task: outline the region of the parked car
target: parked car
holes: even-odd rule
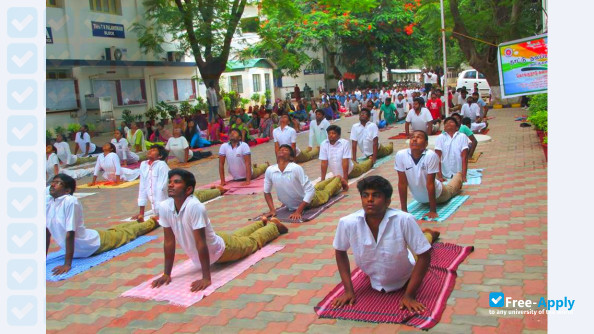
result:
[[[478,83],[479,92],[481,97],[489,97],[490,93],[490,87],[485,76],[481,73],[474,69],[470,69],[461,72],[458,77],[457,82],[456,89],[466,87],[466,90],[470,93],[472,93],[474,88],[474,84]]]

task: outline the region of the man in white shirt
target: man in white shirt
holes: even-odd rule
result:
[[[424,132],[419,130],[413,132],[409,144],[409,148],[398,151],[395,160],[395,169],[398,173],[398,186],[401,208],[402,211],[407,212],[407,188],[410,188],[413,198],[420,203],[428,203],[430,209],[428,213],[424,215],[430,218],[437,218],[438,216],[436,209],[438,203],[442,203],[446,202],[461,191],[462,185],[462,175],[458,172],[451,181],[445,184],[435,178],[439,170],[439,157],[433,150],[427,150],[428,140],[428,135]]]
[[[151,231],[159,226],[154,218],[141,223],[134,221],[117,225],[107,230],[97,230],[85,228],[84,223],[82,207],[77,198],[73,196],[76,188],[76,181],[71,177],[65,174],[58,174],[50,181],[49,196],[46,203],[46,255],[47,255],[52,235],[65,254],[64,265],[55,267],[53,271],[54,276],[65,273],[71,269],[73,258],[84,258],[99,254],[119,247]]]
[[[408,113],[406,117],[405,130],[406,136],[409,137],[410,135],[410,128],[412,125],[412,130],[415,131],[419,130],[425,132],[429,134],[432,133],[433,127],[433,118],[429,110],[423,107],[423,101],[419,98],[415,98],[413,104],[413,108]]]
[[[405,100],[403,94],[398,94],[397,98],[394,103],[394,104],[396,108],[398,121],[405,119],[407,115],[407,112],[411,109],[409,104],[407,100]]]
[[[459,125],[456,119],[452,117],[449,117],[444,120],[444,132],[436,138],[435,151],[440,158],[440,169],[438,173],[438,180],[445,181],[445,178],[453,178],[456,173],[461,173],[462,178],[462,182],[466,182],[467,166],[468,155],[469,149],[468,145],[469,141],[468,137],[464,134],[458,131]]]
[[[224,168],[225,162],[226,160],[228,164],[228,170],[234,181],[245,181],[240,185],[249,185],[252,179],[256,178],[263,174],[268,166],[268,164],[257,165],[252,171],[251,156],[251,151],[247,143],[241,141],[241,133],[239,129],[235,128],[230,130],[228,143],[223,143],[220,148],[219,153],[219,165],[220,185],[223,186],[226,184],[226,180]]]
[[[337,93],[345,92],[344,91],[344,86],[343,79],[341,76],[338,81],[337,89]]]
[[[82,157],[85,157],[91,154],[101,153],[102,152],[101,148],[92,143],[90,136],[88,132],[88,126],[85,124],[83,124],[75,136],[75,142],[74,155],[76,155],[80,147]]]
[[[214,81],[210,81],[209,86],[207,90],[207,101],[209,108],[209,123],[214,123],[216,118],[214,117],[217,115],[218,111],[218,97],[216,91],[214,87]]]
[[[191,172],[181,169],[174,169],[169,172],[168,194],[169,198],[159,204],[159,218],[164,231],[164,272],[162,276],[152,282],[152,287],[156,288],[170,283],[177,242],[192,261],[195,266],[202,271],[202,278],[191,283],[190,292],[201,291],[211,285],[211,274],[210,265],[214,263],[222,263],[236,261],[252,254],[280,235],[288,232],[288,229],[277,220],[273,220],[270,225],[265,218],[238,230],[231,234],[215,233],[208,218],[205,206],[193,196],[196,181],[194,176]]]
[[[480,133],[489,126],[488,125],[487,121],[481,117],[481,109],[479,105],[476,101],[475,97],[469,96],[467,98],[467,103],[463,105],[461,113],[462,118],[467,117],[471,120],[471,124],[470,128],[473,133]]]
[[[321,180],[324,181],[329,167],[333,175],[341,177],[344,188],[348,189],[348,185],[347,178],[355,166],[351,158],[351,146],[348,140],[341,138],[341,128],[335,124],[328,127],[328,139],[324,141],[320,147],[320,152],[319,159],[321,162]]]
[[[165,149],[174,155],[180,163],[190,162],[192,161],[199,160],[205,157],[211,156],[213,152],[207,151],[197,151],[195,152],[190,150],[189,145],[185,137],[181,135],[181,128],[177,127],[173,129],[173,135],[167,142]]]
[[[327,139],[327,130],[330,125],[329,121],[325,119],[324,111],[321,109],[315,109],[315,119],[310,122],[309,139],[309,149],[319,147],[323,141]]]
[[[372,165],[375,164],[376,160],[392,153],[393,151],[393,143],[387,146],[383,146],[378,143],[379,137],[378,139],[379,130],[376,124],[370,121],[370,110],[366,108],[363,108],[360,113],[359,120],[361,122],[353,124],[350,137],[352,148],[352,158],[353,162],[357,162],[357,149],[358,145],[364,157],[371,159]]]
[[[269,208],[269,212],[265,216],[276,216],[276,211],[271,193],[273,185],[276,188],[278,198],[282,204],[286,206],[290,211],[294,211],[289,218],[293,220],[300,220],[303,212],[307,208],[314,208],[325,204],[333,196],[339,193],[342,186],[342,181],[340,177],[334,177],[316,184],[315,188],[309,180],[302,167],[291,161],[295,158],[295,153],[290,145],[284,144],[279,149],[277,157],[278,164],[268,167],[265,174],[264,187],[264,197]]]
[[[313,159],[317,157],[319,153],[319,147],[315,147],[301,151],[296,145],[296,139],[297,133],[292,127],[288,126],[290,120],[288,115],[285,114],[280,117],[279,126],[273,130],[273,137],[275,144],[275,154],[279,155],[278,154],[279,147],[286,144],[291,146],[296,153],[296,155],[293,160],[298,163],[302,163]]]
[[[147,160],[141,162],[140,168],[140,178],[138,198],[139,214],[131,218],[140,222],[144,221],[145,209],[147,202],[150,202],[154,214],[157,215],[157,207],[159,203],[167,198],[167,189],[168,173],[170,169],[166,162],[168,153],[162,145],[153,145],[147,152]]]
[[[352,248],[356,265],[369,276],[372,289],[383,292],[391,292],[405,287],[405,292],[399,307],[417,313],[422,313],[426,308],[416,300],[416,295],[430,264],[431,258],[430,251],[431,245],[439,236],[439,232],[426,229],[421,231],[414,217],[408,213],[389,208],[393,190],[389,181],[380,176],[369,176],[358,182],[357,187],[360,194],[363,209],[340,219],[333,244],[339,273],[346,292],[332,301],[332,307],[338,307],[355,304],[356,298],[352,282],[350,267],[347,251]],[[416,254],[416,261],[412,259]]]

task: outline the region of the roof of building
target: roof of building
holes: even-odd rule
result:
[[[269,60],[265,58],[253,58],[255,59],[239,60],[229,60],[227,63],[227,67],[226,72],[238,71],[256,67],[261,68],[276,68],[275,64]]]

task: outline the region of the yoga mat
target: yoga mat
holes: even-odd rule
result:
[[[256,142],[253,141],[249,141],[248,144],[251,147],[256,146],[261,144],[266,143],[270,141],[270,137],[265,137],[263,138],[256,138],[255,140]]]
[[[390,139],[406,139],[408,138],[405,133],[398,133],[400,134],[387,138]]]
[[[302,218],[299,220],[293,220],[288,218],[295,211],[289,211],[288,207],[283,206],[276,209],[276,216],[281,222],[294,223],[301,223],[306,222],[312,220],[318,216],[324,211],[330,207],[334,204],[347,196],[347,195],[339,193],[339,194],[334,196],[330,198],[328,202],[323,205],[319,207],[309,209],[305,209],[302,214]],[[263,214],[261,214],[249,220],[253,221],[260,220]]]
[[[376,160],[375,165],[374,163],[373,168],[377,168],[378,167],[384,163],[393,159],[394,158],[393,154],[389,154],[389,155],[383,157]],[[367,160],[369,158],[365,158],[359,157],[361,158],[357,158],[358,163],[359,162]]]
[[[193,166],[204,162],[209,160],[218,159],[218,155],[213,155],[197,160],[190,162],[188,162],[182,163],[177,160],[168,161],[168,164],[171,169],[178,168],[188,168]]]
[[[138,161],[138,162],[131,164],[127,164],[127,166],[122,166],[130,169],[138,169],[140,166],[142,161]]]
[[[464,182],[463,185],[480,185],[482,182],[482,173],[483,169],[468,169],[467,172],[467,182]],[[446,179],[444,183],[444,185],[448,183],[450,179]]]
[[[264,175],[260,175],[258,178],[251,180],[249,185],[245,186],[240,185],[246,181],[234,181],[230,178],[227,179],[224,188],[229,190],[223,194],[226,195],[249,195],[258,193],[263,191],[264,179]],[[199,187],[199,189],[209,189],[220,184],[220,181],[216,181],[211,183],[204,186]]]
[[[439,217],[435,219],[430,219],[426,217],[423,217],[423,215],[429,212],[429,204],[422,204],[414,200],[407,207],[408,212],[410,213],[418,220],[424,219],[424,220],[441,222],[445,220],[455,212],[469,197],[468,195],[460,196],[462,195],[457,195],[445,203],[437,204],[437,212]]]
[[[144,218],[145,221],[149,219],[150,217],[154,215],[153,212],[152,208],[151,210],[145,211]],[[129,217],[125,219],[120,220],[123,222],[125,222],[136,221]]]
[[[480,157],[483,153],[484,152],[474,152],[473,156],[469,159],[469,163],[477,163]]]
[[[480,134],[485,135],[489,133],[490,129],[491,128],[487,128],[487,129],[481,132]]]
[[[114,182],[108,181],[100,181],[96,182],[96,184],[92,186],[87,185],[89,184],[83,184],[76,187],[79,189],[114,189],[125,188],[133,186],[139,184],[140,179],[136,179],[136,180],[128,182],[124,182],[114,186]]]
[[[76,199],[80,199],[90,196],[97,194],[95,193],[83,193],[77,192],[79,193],[74,193],[74,197],[78,198]]]
[[[46,261],[46,281],[57,281],[64,280],[88,270],[92,267],[96,266],[117,256],[125,253],[148,242],[158,238],[157,236],[148,236],[141,236],[130,242],[118,248],[93,256],[86,258],[73,258],[71,270],[66,273],[59,275],[53,275],[52,269],[56,267],[64,264],[65,252],[62,250],[48,254]]]
[[[344,293],[344,287],[342,283],[335,287],[314,309],[319,317],[380,323],[398,323],[426,330],[435,326],[440,320],[445,309],[447,300],[454,288],[457,275],[456,269],[475,248],[471,246],[464,247],[447,243],[436,243],[432,245],[430,266],[417,292],[416,300],[423,304],[427,308],[423,313],[417,314],[398,308],[404,294],[404,288],[390,293],[380,292],[372,289],[369,278],[360,268],[356,268],[351,275],[356,297],[355,305],[336,308],[331,307],[332,301]]]
[[[192,282],[202,277],[200,270],[195,267],[191,260],[187,260],[180,264],[174,266],[171,277],[171,283],[154,289],[151,287],[152,281],[162,276],[160,275],[156,276],[134,288],[122,293],[121,297],[135,297],[149,300],[162,301],[167,301],[171,304],[186,307],[190,306],[211,294],[217,289],[230,281],[264,258],[268,257],[285,247],[282,245],[267,245],[258,251],[239,261],[227,264],[215,264],[211,266],[211,280],[212,284],[204,290],[200,291],[194,293],[190,291]]]
[[[394,124],[404,124],[407,122],[405,121],[407,120],[403,119],[398,121]]]

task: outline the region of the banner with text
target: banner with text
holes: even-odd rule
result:
[[[498,46],[498,54],[499,74],[502,94],[502,98],[506,98],[543,93],[547,93],[548,77],[548,56],[547,35],[545,34],[503,43]]]

